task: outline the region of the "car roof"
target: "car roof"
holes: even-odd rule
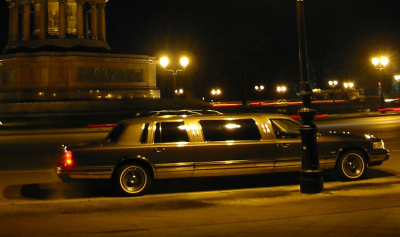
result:
[[[206,119],[213,119],[217,118],[222,119],[235,118],[239,118],[244,117],[242,118],[258,117],[263,116],[261,117],[281,118],[290,119],[290,117],[286,115],[281,114],[269,113],[229,113],[223,114],[217,111],[214,113],[211,112],[207,114],[207,113],[194,112],[190,111],[189,113],[186,111],[162,111],[161,113],[157,113],[153,114],[151,113],[148,115],[142,114],[139,116],[121,121],[119,122],[128,124],[135,123],[144,123],[157,120],[158,121],[162,121],[174,119],[181,119],[189,117],[191,118]]]
[[[218,111],[212,110],[160,110],[158,111],[152,111],[140,112],[135,115],[135,117],[151,117],[168,116],[179,115],[177,116],[187,115],[185,116],[200,115],[207,115],[205,114],[214,115],[221,115],[222,113]]]

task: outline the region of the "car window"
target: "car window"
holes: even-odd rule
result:
[[[156,128],[154,140],[154,143],[159,143],[180,142],[189,142],[186,126],[185,126],[183,121],[181,122],[166,122],[158,123],[156,124]]]
[[[147,143],[148,132],[149,124],[147,123],[143,125],[141,137],[140,139],[140,143],[145,144],[143,143]]]
[[[121,124],[117,124],[111,131],[105,139],[111,142],[117,142],[120,137],[124,131],[126,127],[124,123],[119,123]]]
[[[257,126],[253,119],[240,119],[236,120],[200,120],[199,122],[202,128],[204,139],[206,141],[219,141],[252,140],[260,140],[261,136]]]
[[[300,137],[299,128],[299,124],[293,121],[285,119],[271,119],[271,124],[273,128],[275,135],[277,139],[293,139],[298,138]]]

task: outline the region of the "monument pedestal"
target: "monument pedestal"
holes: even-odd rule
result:
[[[101,53],[90,53],[68,52],[63,53],[51,52],[44,52],[40,53],[23,53],[9,54],[0,56],[0,101],[46,101],[81,100],[116,99],[139,98],[160,98],[160,93],[156,86],[156,67],[157,63],[154,57],[133,55],[125,55]]]

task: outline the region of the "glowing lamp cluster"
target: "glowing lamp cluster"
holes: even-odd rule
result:
[[[344,85],[345,89],[352,89],[354,87],[354,83],[352,82],[346,82],[342,85]]]
[[[377,68],[381,69],[385,67],[386,67],[386,66],[389,62],[389,61],[388,57],[384,56],[385,57],[379,57],[381,58],[376,57],[372,59],[372,64]]]
[[[160,59],[160,65],[164,68],[166,68],[167,67],[169,63],[169,59],[166,57],[164,57]],[[189,60],[187,57],[182,57],[180,60],[180,63],[183,68],[186,68],[187,64],[188,66]]]
[[[211,92],[212,95],[220,95],[222,93],[220,89],[213,89]]]
[[[287,89],[286,86],[277,86],[277,92],[286,92]]]
[[[337,85],[338,83],[338,81],[334,80],[333,81],[329,81],[328,84],[333,87]]]
[[[255,86],[255,90],[257,91],[261,91],[264,90],[264,86],[262,85],[258,86]]]

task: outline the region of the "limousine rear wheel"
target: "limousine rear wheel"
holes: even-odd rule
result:
[[[134,164],[129,164],[121,167],[117,170],[114,179],[115,184],[119,187],[123,194],[133,196],[141,195],[145,193],[151,184],[151,179],[149,174],[147,170],[141,166]]]
[[[364,176],[366,172],[367,166],[366,160],[364,156],[360,151],[354,150],[353,151],[349,151],[345,153],[340,157],[337,165],[336,168],[337,175],[343,180],[356,180],[360,179]]]

